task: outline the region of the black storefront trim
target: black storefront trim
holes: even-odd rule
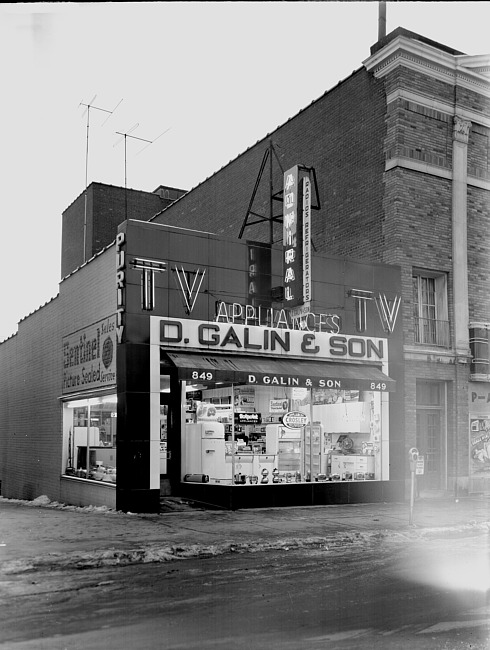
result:
[[[396,382],[374,365],[326,361],[311,361],[300,359],[283,359],[246,356],[234,356],[167,352],[167,357],[178,371],[178,379],[205,382],[245,383],[260,386],[273,386],[348,389],[383,391],[395,392]]]
[[[316,506],[363,503],[404,502],[405,481],[389,481],[352,481],[266,485],[268,486],[256,485],[236,486],[204,484],[180,483],[179,496],[211,506],[232,510],[252,508],[270,508],[275,507]]]

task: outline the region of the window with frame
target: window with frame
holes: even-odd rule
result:
[[[413,307],[415,343],[443,347],[449,347],[449,331],[447,285],[447,275],[424,271],[413,271]]]
[[[112,484],[116,484],[116,445],[117,423],[117,394],[112,394],[99,397],[70,400],[63,403],[63,475],[99,481]]]

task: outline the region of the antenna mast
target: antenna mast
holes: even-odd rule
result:
[[[82,118],[86,111],[87,114],[86,135],[86,150],[85,173],[85,199],[84,214],[83,237],[83,262],[86,262],[86,246],[87,224],[87,199],[88,177],[89,142],[90,113],[90,109],[94,109],[103,112],[108,113],[108,115],[102,126],[104,125],[123,100],[121,99],[114,109],[110,110],[93,105],[93,103],[97,95],[96,94],[88,104],[80,102],[79,106],[85,106],[87,110],[82,114]]]
[[[170,128],[165,131],[158,136],[154,140],[150,140],[135,136],[130,134],[140,125],[137,123],[126,132],[114,132],[122,137],[113,145],[114,147],[121,142],[124,138],[124,157],[125,199],[125,219],[127,220],[128,217],[127,204],[127,137],[147,143],[136,155],[140,153],[150,145],[152,144],[168,131],[170,130]]]

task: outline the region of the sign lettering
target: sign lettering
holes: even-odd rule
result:
[[[301,251],[303,236],[301,223],[302,215],[299,210],[299,168],[297,165],[284,173],[283,234],[283,261],[284,275],[283,279],[284,291],[284,299],[289,308],[304,303],[303,292],[303,258]]]
[[[63,349],[63,368],[62,391],[64,395],[85,389],[103,387],[114,385],[116,381],[116,361],[115,348],[117,332],[115,314],[88,327],[63,337],[62,345]]]
[[[126,241],[126,233],[122,232],[118,232],[116,239],[116,288],[117,292],[116,305],[116,341],[119,345],[122,341],[124,330],[125,293],[125,286],[126,278],[125,271],[126,267],[124,246]]]
[[[189,349],[201,349],[244,353],[249,352],[282,357],[294,356],[313,360],[320,359],[368,360],[380,362],[387,361],[387,340],[383,338],[333,335],[327,332],[305,332],[298,330],[287,330],[280,328],[269,328],[250,325],[205,322],[188,319],[177,320],[152,317],[150,322],[151,342],[156,345]]]

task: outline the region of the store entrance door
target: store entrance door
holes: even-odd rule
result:
[[[424,456],[425,463],[423,480],[421,481],[425,488],[431,490],[438,490],[443,488],[443,452],[441,418],[441,412],[436,410],[417,410],[417,446],[419,453]]]
[[[170,486],[168,477],[169,469],[169,465],[171,462],[171,452],[168,444],[169,430],[171,421],[170,414],[170,394],[160,394],[160,488],[161,494],[166,495],[170,494]]]

